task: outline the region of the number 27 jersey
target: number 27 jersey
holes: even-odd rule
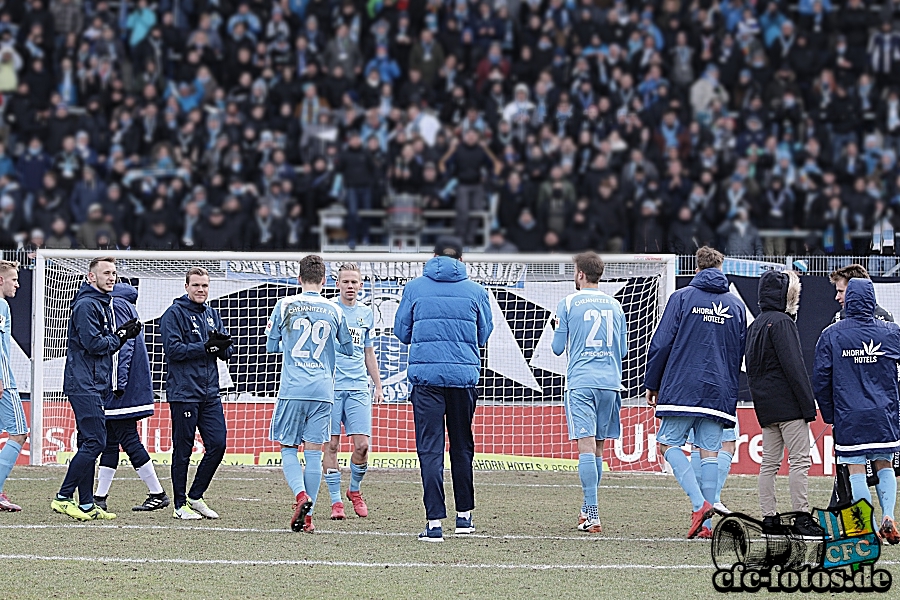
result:
[[[309,400],[333,403],[336,351],[353,354],[353,341],[343,314],[338,307],[317,293],[306,292],[301,294],[287,297],[278,301],[266,326],[267,350],[271,352],[281,351],[283,356],[282,372],[278,398],[286,400]]]

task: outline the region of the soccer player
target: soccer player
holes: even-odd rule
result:
[[[133,467],[148,489],[148,496],[142,504],[133,507],[132,511],[152,511],[167,507],[171,503],[161,485],[150,457],[140,438],[137,428],[138,421],[154,414],[154,400],[149,359],[143,332],[136,337],[126,342],[119,351],[115,366],[116,386],[105,402],[105,411],[107,438],[106,446],[100,458],[100,466],[98,470],[98,486],[94,493],[95,502],[107,511],[108,493],[119,462],[119,446],[125,451]],[[138,296],[137,289],[126,283],[117,283],[111,293],[114,323],[125,322],[139,318],[135,306]]]
[[[758,288],[758,302],[761,313],[748,329],[746,360],[748,381],[756,415],[762,429],[763,453],[758,482],[759,500],[765,533],[782,533],[780,520],[776,510],[775,477],[783,461],[784,449],[788,448],[789,484],[792,507],[798,514],[793,523],[794,531],[801,536],[822,537],[822,530],[809,516],[808,489],[808,472],[810,465],[809,423],[816,419],[816,407],[811,384],[803,358],[799,335],[795,321],[799,307],[801,285],[799,276],[792,271],[781,273],[769,271],[760,276]]]
[[[599,282],[604,270],[604,262],[596,253],[588,252],[574,256],[576,292],[561,300],[557,308],[552,349],[557,356],[568,350],[565,405],[569,439],[576,440],[579,454],[578,470],[583,490],[583,503],[577,529],[591,533],[602,533],[602,526],[599,516],[597,493],[602,472],[604,440],[618,438],[621,433],[620,419],[622,376],[622,359],[628,354],[627,325],[623,310],[618,301],[599,290]]]
[[[174,499],[173,518],[186,520],[211,519],[219,518],[218,513],[209,507],[203,496],[225,454],[227,431],[220,394],[218,360],[228,361],[234,352],[233,342],[222,321],[218,311],[208,305],[210,279],[207,271],[200,267],[191,267],[185,275],[185,295],[175,299],[160,319],[160,329],[167,365],[166,392],[172,420],[172,460],[171,471]],[[190,491],[186,492],[188,468],[197,430],[203,441],[205,453],[197,469]]]
[[[372,427],[372,402],[383,402],[383,396],[379,370],[371,336],[374,325],[374,316],[371,308],[358,302],[357,296],[363,285],[359,267],[354,263],[345,263],[339,268],[338,277],[339,297],[333,301],[342,311],[353,340],[354,348],[352,356],[337,355],[334,385],[335,389],[334,404],[331,411],[330,440],[325,449],[323,465],[326,471],[325,477],[332,505],[331,519],[340,520],[345,518],[344,504],[341,500],[341,474],[337,459],[340,442],[341,424],[343,423],[346,435],[351,437],[354,449],[350,461],[350,483],[347,497],[359,517],[368,517],[368,508],[360,491],[360,485],[367,469],[367,459]],[[374,399],[370,396],[368,376],[372,378],[374,386]]]
[[[688,287],[675,291],[670,297],[659,325],[650,343],[645,380],[647,403],[656,407],[656,415],[661,421],[657,437],[661,452],[669,463],[676,478],[692,502],[692,518],[687,537],[693,539],[714,512],[713,504],[719,478],[717,454],[721,447],[724,427],[735,425],[739,378],[746,339],[746,318],[742,302],[729,291],[729,283],[721,269],[724,259],[721,253],[709,247],[701,247],[696,254],[698,271]],[[701,480],[699,485],[687,457],[680,448],[685,442],[691,429],[701,457]]]
[[[900,537],[894,517],[897,489],[896,477],[891,466],[892,453],[900,450],[900,405],[896,363],[900,360],[900,328],[896,324],[876,319],[874,286],[869,279],[853,278],[845,287],[844,318],[823,331],[816,345],[813,385],[823,420],[833,425],[834,449],[838,464],[848,465],[853,502],[864,499],[871,503],[871,495],[866,481],[865,460],[871,461],[878,476],[877,494],[882,513],[882,522],[879,532],[882,539],[892,544],[900,543]]]
[[[292,530],[313,533],[312,513],[322,478],[322,447],[330,438],[332,405],[334,401],[335,349],[349,357],[353,354],[354,344],[342,309],[320,295],[325,283],[325,263],[318,255],[308,255],[299,261],[299,282],[303,293],[279,299],[266,325],[266,348],[268,352],[283,354],[283,362],[278,397],[270,424],[269,439],[281,445],[282,466],[285,477],[296,498],[290,525]],[[299,463],[298,448],[303,445],[306,469]]]
[[[490,297],[485,288],[469,279],[462,257],[462,241],[456,238],[440,238],[437,243],[433,257],[425,264],[424,273],[406,286],[395,316],[393,331],[399,340],[409,346],[408,378],[413,387],[409,398],[413,407],[417,449],[422,479],[427,526],[417,539],[427,542],[443,542],[442,519],[447,517],[443,481],[446,421],[456,512],[456,534],[470,534],[475,532],[471,514],[474,507],[474,486],[473,475],[474,443],[472,425],[477,399],[477,388],[481,371],[480,347],[485,345],[493,329]]]
[[[3,489],[6,480],[15,464],[29,433],[24,411],[12,370],[10,349],[13,342],[11,335],[11,313],[6,298],[14,297],[19,287],[18,276],[19,263],[0,260],[0,428],[8,433],[8,437],[0,454],[0,511],[20,512],[21,507],[10,501]]]
[[[828,277],[836,289],[835,299],[841,304],[841,309],[835,315],[832,323],[836,323],[845,317],[845,294],[849,281],[854,278],[870,279],[868,271],[861,264],[851,264],[833,271]],[[848,466],[844,464],[838,464],[836,467],[833,491],[829,506],[831,508],[848,504],[852,502],[852,492],[850,483]],[[882,321],[895,322],[892,314],[876,303],[874,317]],[[878,483],[878,477],[870,462],[866,462],[867,485],[874,486]],[[896,475],[900,476],[900,466],[894,470]],[[900,464],[895,454],[895,464]]]
[[[115,258],[105,257],[91,260],[87,280],[78,291],[72,303],[72,313],[68,323],[68,336],[63,388],[73,410],[79,435],[79,447],[71,461],[61,487],[51,505],[52,510],[80,521],[114,519],[117,515],[107,512],[95,504],[93,496],[93,483],[96,460],[106,446],[106,429],[103,402],[112,392],[113,355],[130,339],[137,337],[144,327],[138,320],[132,320],[114,328],[110,294],[116,282],[117,275]],[[77,488],[79,496],[78,504],[72,499]]]

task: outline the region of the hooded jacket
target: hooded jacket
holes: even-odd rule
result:
[[[168,402],[200,402],[217,400],[219,396],[219,375],[216,357],[207,353],[204,345],[209,338],[210,331],[214,329],[224,334],[228,333],[217,311],[206,304],[194,303],[186,294],[174,300],[172,305],[165,311],[160,320],[160,330],[167,362],[166,393]],[[226,359],[233,355],[234,346],[229,346]]]
[[[900,328],[896,324],[876,319],[874,286],[870,280],[855,278],[849,281],[845,296],[845,318],[823,330],[816,346],[813,381],[815,394],[824,422],[834,425],[835,455],[840,456],[855,456],[878,453],[889,454],[900,450],[900,401],[898,397],[897,363],[900,358]]]
[[[107,420],[138,420],[154,414],[154,400],[149,359],[143,331],[137,337],[126,342],[114,358],[113,365],[116,376],[114,390],[121,390],[123,395],[110,394],[105,403],[105,412]],[[137,289],[127,283],[118,283],[111,293],[114,324],[113,328],[139,317],[136,306],[138,295]]]
[[[799,278],[795,273],[767,271],[760,278],[758,292],[760,315],[750,326],[747,333],[746,362],[749,386],[757,418],[762,427],[777,423],[803,419],[806,423],[816,419],[816,407],[808,374],[803,358],[799,334],[795,321],[799,305],[801,285]]]
[[[114,332],[110,295],[100,291],[89,284],[84,283],[76,294],[71,304],[71,315],[68,325],[66,362],[65,361],[63,392],[67,395],[90,395],[105,400],[112,390],[113,379],[112,372],[112,357],[119,349],[119,338]]]
[[[466,265],[451,257],[441,256],[430,259],[425,265],[424,274],[407,284],[395,316],[393,332],[401,342],[409,345],[408,379],[412,384],[456,388],[471,388],[479,382],[481,370],[481,360],[479,348],[485,346],[493,328],[491,303],[488,293],[481,285],[468,279]]]
[[[688,287],[676,291],[670,296],[660,323],[650,343],[645,380],[645,389],[659,391],[656,410],[656,417],[680,416],[710,418],[731,427],[735,425],[740,373],[746,338],[746,319],[744,306],[738,298],[729,292],[728,279],[720,269],[709,268],[701,271],[694,277]]]

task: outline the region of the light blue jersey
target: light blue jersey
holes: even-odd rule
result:
[[[333,403],[334,391],[335,351],[350,355],[353,351],[353,342],[341,309],[315,292],[306,292],[278,300],[266,327],[267,342],[266,347],[268,352],[282,352],[284,358],[278,398],[285,400],[309,400]]]
[[[372,347],[371,333],[374,327],[374,316],[370,307],[358,303],[354,306],[346,306],[339,297],[332,301],[342,310],[353,340],[353,356],[337,355],[334,383],[334,389],[340,391],[355,391],[368,390],[368,375],[365,364],[365,348]]]
[[[11,331],[11,315],[9,306],[7,302],[4,298],[0,298],[0,381],[2,381],[4,389],[16,389],[17,385],[13,374],[11,360],[11,346],[12,342]]]
[[[620,391],[622,384],[622,359],[628,354],[627,327],[624,313],[618,301],[597,289],[587,288],[572,294],[560,301],[557,310],[558,321],[552,343],[553,352],[559,356],[568,348],[568,362],[566,382],[566,390],[585,388]]]

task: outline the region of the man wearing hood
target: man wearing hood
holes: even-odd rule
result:
[[[841,310],[835,313],[832,324],[842,320],[846,317],[845,308],[845,295],[850,280],[854,278],[870,279],[869,273],[862,265],[852,264],[835,270],[829,275],[829,279],[836,289],[835,299],[841,304]],[[832,497],[829,506],[831,508],[851,502],[852,494],[850,483],[848,466],[839,464],[836,467],[835,480]],[[874,310],[874,317],[879,320],[893,323],[894,319],[891,313],[876,303]],[[878,478],[870,462],[866,464],[867,483],[870,487],[876,485]],[[900,475],[900,469],[895,469],[895,474]]]
[[[456,512],[456,534],[474,534],[471,511],[474,507],[474,486],[472,465],[474,454],[472,424],[477,398],[477,387],[481,370],[480,348],[484,347],[493,329],[490,295],[482,286],[468,279],[466,267],[462,261],[462,241],[455,238],[440,238],[435,248],[434,257],[425,264],[424,275],[407,284],[395,316],[393,332],[401,342],[409,345],[408,379],[413,387],[409,398],[413,406],[417,448],[424,491],[427,525],[418,540],[429,542],[443,542],[441,522],[447,516],[443,484],[445,436],[444,423],[446,419]]]
[[[97,488],[94,494],[95,502],[106,511],[109,491],[119,460],[119,446],[125,451],[133,467],[140,478],[147,486],[149,495],[142,504],[133,507],[132,511],[151,511],[167,507],[170,502],[157,477],[154,466],[137,430],[137,422],[154,414],[154,399],[149,358],[143,332],[136,337],[126,342],[119,351],[115,365],[115,388],[106,400],[105,411],[107,442],[100,459]],[[136,307],[139,290],[126,283],[117,283],[111,293],[114,325],[138,319]]]
[[[647,403],[656,407],[656,415],[661,421],[657,437],[661,451],[692,503],[692,521],[687,535],[688,539],[696,537],[707,518],[711,517],[719,478],[717,456],[721,447],[724,428],[735,426],[739,375],[744,353],[746,330],[745,310],[741,301],[729,291],[729,283],[721,268],[725,258],[719,251],[703,246],[696,253],[698,271],[689,286],[673,293],[650,343],[645,380]],[[700,449],[701,475],[699,483],[686,456],[681,449],[692,429],[694,436],[693,444]]]
[[[193,267],[186,273],[185,294],[175,300],[160,318],[160,328],[167,365],[166,392],[172,418],[172,462],[171,473],[175,505],[173,517],[177,519],[195,520],[204,517],[214,519],[220,516],[205,503],[203,496],[225,454],[227,430],[220,396],[218,360],[226,361],[235,353],[231,337],[225,328],[218,311],[206,303],[209,295],[209,274],[204,268]],[[186,493],[188,467],[196,433],[199,430],[205,449],[204,456],[197,468],[192,488]]]
[[[900,449],[900,404],[898,398],[897,364],[900,359],[900,328],[895,324],[875,318],[875,287],[869,279],[851,278],[846,288],[844,306],[845,318],[825,329],[816,344],[813,379],[815,395],[824,421],[833,425],[835,454],[838,464],[848,465],[853,502],[864,499],[871,504],[872,500],[866,480],[866,460],[871,461],[879,480],[876,486],[878,500],[882,510],[881,539],[891,544],[900,543],[900,535],[894,520],[897,486],[896,477],[891,466],[892,454]]]
[[[757,418],[762,429],[763,454],[759,480],[759,498],[764,531],[780,534],[781,524],[776,508],[775,477],[783,461],[784,447],[788,447],[789,485],[793,512],[806,513],[795,518],[793,529],[801,536],[822,536],[822,532],[809,515],[807,472],[810,466],[809,425],[816,417],[816,407],[807,370],[803,359],[798,330],[795,321],[799,307],[801,284],[798,275],[794,271],[782,272],[768,271],[761,276],[758,288],[760,315],[749,327],[747,335],[746,362],[749,386]]]
[[[71,461],[61,487],[51,505],[53,511],[81,521],[114,519],[116,515],[105,511],[94,502],[93,491],[94,468],[96,460],[106,446],[106,433],[104,403],[111,393],[113,357],[127,341],[136,337],[143,331],[143,325],[135,318],[115,328],[111,305],[111,295],[117,276],[115,258],[94,258],[90,263],[86,281],[78,291],[71,305],[71,316],[68,322],[67,347],[63,387],[73,410],[79,435],[79,447]],[[77,487],[79,498],[77,504],[73,497]]]

